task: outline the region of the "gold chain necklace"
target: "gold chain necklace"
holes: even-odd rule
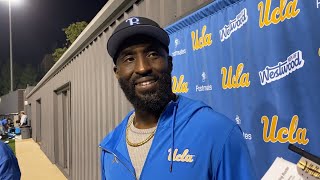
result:
[[[148,142],[148,141],[152,139],[155,133],[156,129],[152,132],[151,133],[146,139],[141,142],[137,143],[130,142],[128,138],[128,132],[129,128],[131,125],[132,123],[133,125],[133,119],[135,118],[132,118],[128,124],[126,130],[126,140],[127,144],[133,147],[136,147],[141,146]]]

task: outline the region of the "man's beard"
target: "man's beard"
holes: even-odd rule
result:
[[[147,92],[142,95],[137,95],[135,89],[135,80],[140,78],[142,77],[136,77],[133,79],[129,81],[125,80],[126,79],[119,78],[119,83],[124,93],[135,109],[138,110],[157,114],[161,114],[163,110],[172,98],[171,72],[167,72],[165,73],[164,73],[159,77],[157,81],[159,88],[155,91],[151,92]],[[148,75],[151,76],[156,76],[154,75]]]

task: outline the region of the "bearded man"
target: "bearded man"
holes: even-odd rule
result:
[[[107,135],[100,145],[102,150],[101,159],[101,176],[103,180],[136,179],[155,180],[160,179],[171,180],[200,180],[255,179],[250,157],[246,144],[239,126],[224,116],[216,112],[203,102],[192,100],[172,92],[171,75],[173,64],[168,48],[170,40],[168,34],[155,22],[145,17],[132,17],[119,24],[108,41],[107,49],[114,62],[114,72],[124,93],[134,108],[112,132]]]

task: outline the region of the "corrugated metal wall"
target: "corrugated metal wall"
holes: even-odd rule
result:
[[[114,0],[109,1],[65,54],[32,91],[28,96],[28,103],[31,103],[32,135],[34,140],[40,141],[41,148],[53,163],[57,163],[57,137],[57,132],[62,132],[53,129],[55,128],[63,128],[55,123],[60,116],[61,119],[61,110],[56,109],[62,103],[57,97],[57,90],[67,85],[70,87],[70,101],[71,105],[70,120],[67,131],[70,136],[70,150],[71,159],[69,179],[82,180],[91,180],[100,178],[100,162],[99,158],[100,152],[98,145],[102,138],[118,124],[131,108],[120,88],[113,72],[113,64],[106,50],[106,43],[114,28],[124,19],[131,16],[145,16],[153,19],[163,26],[169,25],[182,17],[208,3],[212,1],[204,0],[161,0],[157,1],[153,0],[143,0],[139,1],[129,0]]]

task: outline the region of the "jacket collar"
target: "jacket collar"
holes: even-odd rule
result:
[[[108,136],[103,139],[99,146],[104,150],[106,151],[117,152],[116,148],[121,140],[125,131],[129,118],[134,112],[134,110],[130,112],[129,112],[127,116],[124,119],[119,125],[119,126],[114,129]],[[164,128],[168,128],[170,125],[170,123],[166,121],[171,118],[167,118],[171,116],[172,116],[174,110],[174,106],[179,103],[180,99],[181,99],[179,95],[176,101],[170,101],[161,115],[160,115],[157,129]]]

